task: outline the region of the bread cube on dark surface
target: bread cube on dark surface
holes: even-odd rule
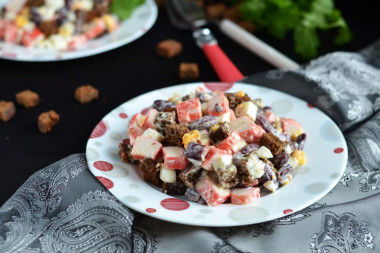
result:
[[[241,13],[238,5],[233,5],[235,6],[228,7],[224,13],[223,12],[223,17],[224,19],[228,19],[234,22],[239,21],[241,18]]]
[[[79,87],[78,87],[75,92],[75,98],[79,103],[83,104],[88,103],[98,98],[99,96],[99,91],[91,85],[84,85]]]
[[[146,159],[141,160],[139,164],[139,167],[142,173],[143,179],[159,187],[163,186],[162,185],[162,182],[159,176],[160,168],[159,164],[153,160],[149,158],[144,158]]]
[[[195,79],[199,77],[199,71],[198,64],[194,63],[181,63],[179,67],[179,77],[182,79]]]
[[[119,145],[119,154],[123,162],[128,163],[138,164],[139,162],[139,160],[134,159],[131,154],[131,153],[133,146],[131,144],[121,143]]]
[[[282,151],[285,144],[285,143],[272,133],[264,133],[260,140],[260,145],[268,148],[274,156],[280,154]]]
[[[183,144],[182,139],[183,135],[189,132],[189,130],[186,126],[179,124],[171,124],[166,126],[166,134],[165,145],[168,146],[178,146],[183,147]]]
[[[29,108],[34,107],[38,105],[40,101],[39,96],[38,94],[30,90],[25,90],[16,94],[16,99],[17,103],[25,107],[25,108]]]
[[[175,124],[176,122],[176,112],[174,111],[170,111],[172,112],[158,112],[154,121],[154,125],[155,129],[156,130],[165,136],[166,136],[166,126],[171,124]]]
[[[8,121],[9,120],[15,115],[16,111],[16,109],[13,102],[1,101],[0,102],[0,120],[4,122]]]
[[[209,131],[209,136],[213,143],[215,144],[220,142],[224,140],[230,135],[232,131],[231,131],[229,123],[225,122],[221,122],[223,123],[219,123],[211,127]]]
[[[206,13],[208,18],[211,19],[218,19],[224,16],[225,13],[227,9],[225,4],[223,3],[216,3],[212,4],[209,4],[206,8]]]
[[[251,33],[254,33],[255,29],[255,25],[251,22],[247,21],[238,21],[237,24],[239,26],[245,30]]]
[[[182,52],[182,44],[179,42],[173,39],[168,39],[163,41],[162,41],[158,44],[157,49],[157,54],[162,57],[168,58],[172,58],[176,56]]]
[[[45,112],[40,114],[38,118],[38,127],[40,132],[45,134],[51,131],[53,127],[53,126],[57,124],[60,118],[60,116],[53,110],[49,110],[51,111]]]

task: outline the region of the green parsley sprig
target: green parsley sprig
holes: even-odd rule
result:
[[[110,11],[120,18],[120,20],[124,20],[130,17],[134,9],[140,5],[141,4],[145,2],[145,0],[112,0],[111,4],[110,5]]]
[[[320,43],[317,32],[319,30],[326,30],[334,28],[338,30],[337,35],[333,41],[337,44],[343,44],[349,42],[352,38],[352,34],[339,10],[334,7],[334,0],[244,0],[242,1],[235,1],[236,3],[240,2],[239,8],[242,14],[243,19],[252,22],[260,29],[266,29],[268,33],[277,38],[284,38],[288,32],[293,32],[293,37],[295,45],[295,51],[305,59],[310,59],[317,56]],[[231,4],[231,0],[227,1]]]

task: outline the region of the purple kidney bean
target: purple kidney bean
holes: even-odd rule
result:
[[[185,157],[189,159],[193,159],[199,161],[205,160],[204,159],[207,154],[209,148],[204,145],[202,145],[196,142],[190,142],[184,152]]]
[[[210,127],[218,123],[219,119],[217,116],[211,115],[207,115],[203,117],[192,122],[191,123],[189,127],[191,131],[192,130],[196,129],[199,130],[204,130],[208,131]]]
[[[307,137],[306,133],[303,133],[298,136],[297,137],[295,141],[295,144],[296,142],[298,146],[297,149],[302,150],[304,149],[304,147]]]
[[[201,198],[200,194],[193,188],[187,188],[185,194],[190,201],[194,202],[198,202]]]
[[[270,159],[273,164],[276,168],[279,168],[288,162],[289,156],[287,153],[283,152],[279,154],[274,156],[274,157]]]
[[[208,101],[212,96],[210,93],[207,93],[198,91],[195,95],[195,97],[199,99],[201,103],[204,103]]]
[[[30,12],[31,17],[31,21],[32,21],[38,25],[39,24],[42,22],[42,18],[40,14],[39,15],[38,7],[31,7]]]
[[[259,145],[255,144],[251,143],[253,144],[249,144],[242,148],[240,152],[244,155],[248,155],[253,151],[255,151],[259,149]]]
[[[264,106],[262,110],[264,111],[262,112],[272,111],[272,107],[266,106],[265,107]]]
[[[56,11],[56,15],[57,15],[56,21],[59,26],[66,22],[68,18],[69,9],[65,7],[62,8]]]
[[[233,163],[237,168],[241,163],[242,161],[246,159],[246,157],[240,152],[236,152],[233,156]]]
[[[261,178],[261,182],[264,183],[271,180],[277,180],[276,174],[273,168],[267,163],[265,163],[264,169],[264,173],[262,177]]]
[[[175,106],[177,105],[173,102],[168,101],[164,100],[155,100],[153,103],[153,108],[157,110],[157,111],[161,111],[165,108],[177,107]]]
[[[289,178],[289,176],[292,176],[293,172],[292,166],[289,164],[287,164],[283,166],[277,171],[277,176],[281,185],[282,185],[287,178]]]
[[[276,136],[282,141],[289,141],[290,139],[290,138],[287,134],[283,133],[280,133],[276,128],[272,126],[266,118],[266,117],[261,114],[258,114],[256,118],[256,124],[260,125],[267,133],[270,132],[274,134]]]

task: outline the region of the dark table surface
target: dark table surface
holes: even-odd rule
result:
[[[185,83],[203,81],[218,81],[218,78],[200,49],[195,45],[189,32],[179,31],[172,27],[164,10],[161,10],[154,26],[141,38],[123,47],[101,54],[80,59],[59,62],[37,63],[17,62],[0,59],[0,100],[15,101],[15,93],[25,89],[30,89],[40,94],[41,102],[38,107],[27,109],[16,105],[16,115],[7,123],[0,122],[0,206],[4,203],[31,174],[52,163],[71,154],[84,153],[87,141],[95,125],[111,110],[127,100],[146,92],[162,87]],[[320,50],[321,54],[337,51],[357,51],[379,39],[380,35],[378,12],[380,5],[374,1],[361,5],[356,1],[341,0],[336,2],[353,31],[355,36],[352,42],[343,46],[337,46],[332,43],[333,33],[323,33]],[[210,27],[222,48],[244,75],[251,75],[274,68],[262,60],[219,32],[216,27]],[[158,57],[155,50],[158,42],[169,38],[173,38],[183,43],[184,49],[180,55],[172,60]],[[61,120],[49,134],[42,134],[38,131],[37,118],[40,113],[52,109],[61,115]],[[283,40],[276,40],[263,33],[257,36],[301,64],[307,63],[294,53],[291,36]],[[81,105],[74,100],[74,92],[77,86],[91,84],[100,90],[100,98],[89,104]],[[178,75],[179,62],[197,62],[200,68],[200,78],[193,80],[181,80]]]

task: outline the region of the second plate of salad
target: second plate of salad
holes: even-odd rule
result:
[[[144,35],[155,23],[158,13],[157,6],[154,0],[141,0],[137,5],[132,5],[120,0],[111,1],[77,0],[49,0],[45,1],[33,0],[0,0],[0,6],[2,10],[0,14],[0,58],[19,61],[56,61],[74,59],[93,55],[108,51],[127,44]]]
[[[266,88],[244,83],[193,83],[164,88],[144,94],[126,102],[107,114],[95,128],[87,143],[86,154],[90,170],[109,191],[128,207],[141,213],[163,220],[184,224],[203,226],[237,226],[263,222],[294,214],[298,211],[311,205],[327,194],[338,182],[345,169],[347,161],[347,149],[345,140],[340,130],[331,119],[319,110],[299,99],[281,92]],[[172,113],[176,118],[169,120]]]

